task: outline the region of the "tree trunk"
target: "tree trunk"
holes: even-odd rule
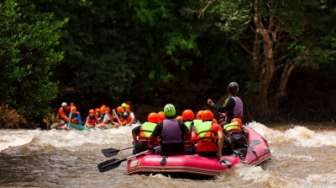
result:
[[[260,115],[265,116],[270,115],[274,113],[276,109],[272,108],[269,95],[271,88],[271,86],[275,72],[274,51],[273,46],[274,42],[273,39],[276,38],[270,35],[270,30],[273,26],[273,17],[269,17],[269,28],[266,28],[263,23],[261,17],[261,13],[259,7],[259,1],[255,0],[254,7],[254,21],[256,29],[256,40],[258,40],[254,42],[253,54],[253,58],[254,64],[259,75],[258,78],[260,82],[260,91],[259,89],[260,99],[259,103],[260,107]],[[261,40],[263,44],[263,50],[264,51],[260,52],[259,48],[259,37],[257,36],[261,36]]]
[[[288,85],[289,80],[293,72],[296,67],[296,63],[294,62],[288,62],[285,66],[282,71],[281,77],[279,82],[279,86],[277,90],[276,89],[276,93],[273,98],[274,103],[274,107],[275,109],[279,109],[281,100],[282,99],[288,95],[287,91]]]

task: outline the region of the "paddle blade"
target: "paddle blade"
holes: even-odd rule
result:
[[[120,150],[113,148],[108,148],[106,149],[102,149],[101,151],[105,157],[110,157],[114,156],[118,154]]]
[[[110,159],[112,160],[108,160],[101,163],[97,165],[99,172],[105,172],[112,169],[116,168],[124,161],[128,159]]]

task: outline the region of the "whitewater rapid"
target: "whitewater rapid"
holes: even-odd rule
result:
[[[116,129],[80,131],[50,130],[0,130],[0,187],[130,187],[142,188],[153,187],[161,187],[166,188],[182,187],[186,188],[199,186],[208,187],[297,187],[301,188],[312,187],[331,188],[336,186],[336,129],[320,129],[316,130],[311,127],[307,127],[300,125],[291,125],[272,128],[257,122],[252,122],[247,125],[253,128],[267,139],[271,147],[272,159],[261,166],[254,167],[239,165],[229,174],[222,175],[214,180],[201,180],[175,179],[160,175],[146,176],[140,175],[126,176],[125,163],[118,168],[102,174],[97,171],[96,164],[107,159],[100,153],[100,149],[110,147],[121,148],[131,145],[131,127],[124,127]],[[128,156],[131,151],[121,152],[120,157]]]

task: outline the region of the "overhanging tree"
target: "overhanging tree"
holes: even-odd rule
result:
[[[259,85],[259,110],[262,115],[271,115],[277,112],[282,97],[287,97],[287,87],[290,77],[295,69],[304,63],[313,62],[311,60],[318,50],[318,45],[313,42],[326,37],[320,33],[322,27],[314,25],[321,21],[320,24],[327,24],[333,19],[333,12],[325,13],[325,9],[332,4],[323,1],[315,0],[299,1],[301,0],[284,0],[280,1],[264,0],[245,0],[240,1],[230,0],[209,0],[203,2],[198,12],[199,17],[207,14],[206,10],[209,9],[209,15],[213,17],[216,25],[224,32],[229,34],[232,39],[240,43],[241,47],[246,51],[250,58],[254,68]],[[319,15],[324,13],[325,20],[320,20]],[[316,30],[309,30],[314,27]],[[330,36],[331,32],[325,35]],[[313,37],[311,32],[315,33]],[[310,14],[314,16],[306,16]]]

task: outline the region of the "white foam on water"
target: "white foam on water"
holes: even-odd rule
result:
[[[123,145],[130,144],[132,139],[131,132],[132,127],[123,127],[116,129],[97,129],[81,131],[73,130],[69,131],[61,130],[0,130],[0,151],[10,147],[15,147],[33,142],[35,144],[44,146],[63,147],[76,147],[88,144],[112,144],[121,146]],[[267,126],[257,122],[250,122],[247,126],[251,127],[267,139],[271,145],[283,143],[294,144],[298,146],[309,147],[332,146],[336,146],[336,131],[329,130],[316,132],[302,126],[296,126],[293,128],[283,131],[277,130],[267,127]],[[311,160],[307,158],[301,158],[304,159]]]
[[[294,181],[289,181],[284,177],[282,177],[267,170],[265,170],[261,167],[259,166],[255,166],[241,165],[242,164],[235,166],[233,174],[231,174],[220,176],[216,182],[222,185],[219,187],[269,187],[274,188],[295,187],[299,187],[298,183]]]
[[[32,141],[34,137],[36,137],[39,133],[41,131],[37,130],[0,130],[0,151],[6,149],[10,147],[14,147],[23,145],[28,143]]]
[[[293,159],[303,161],[312,162],[317,160],[313,157],[309,155],[295,155],[284,153],[280,153],[278,152],[276,156],[273,156],[280,160],[284,160]]]
[[[247,126],[252,128],[255,130],[267,140],[269,144],[273,143],[277,143],[288,142],[291,140],[282,132],[281,131],[272,129],[263,124],[256,122],[250,122],[252,123],[248,123]]]
[[[329,173],[323,174],[309,174],[307,178],[306,177],[304,182],[305,182],[303,187],[309,187],[313,188],[317,187],[326,188],[335,188],[336,186],[336,170],[333,171]]]
[[[248,181],[252,180],[254,182],[264,182],[269,181],[270,177],[271,179],[271,174],[268,172],[264,170],[259,166],[254,167],[248,166],[243,166],[243,165],[239,167],[236,172],[237,172],[239,177],[243,180]]]
[[[286,131],[285,134],[288,137],[293,140],[295,140],[295,144],[300,146],[309,147],[334,146],[336,146],[336,132],[334,131],[327,131],[329,132],[323,131],[319,132],[315,132],[305,127],[301,126],[295,126],[295,127]]]
[[[43,146],[52,146],[57,148],[64,147],[76,147],[81,146],[87,144],[96,144],[100,145],[109,144],[121,145],[130,144],[132,138],[131,131],[134,126],[129,127],[123,127],[116,129],[96,129],[80,131],[74,130],[67,131],[65,130],[0,130],[0,151],[6,149],[10,147],[14,147],[32,143]]]
[[[315,131],[311,130],[306,127],[302,126],[296,126],[287,130],[283,131],[275,130],[268,127],[260,123],[256,122],[252,122],[247,125],[247,126],[251,127],[255,130],[260,134],[266,138],[270,144],[275,143],[291,142],[292,143],[298,146],[309,147],[333,146],[336,146],[336,131],[331,130],[325,131]]]

